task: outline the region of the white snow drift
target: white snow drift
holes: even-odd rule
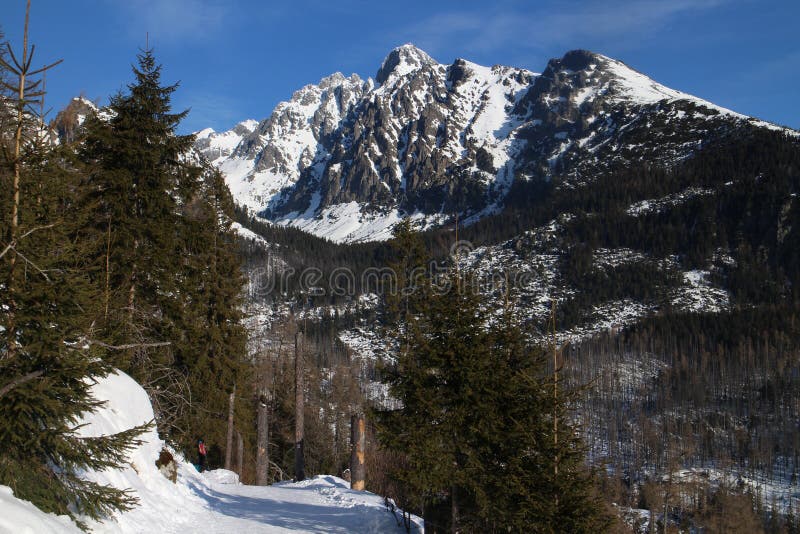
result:
[[[119,514],[102,522],[88,522],[93,532],[101,533],[133,533],[158,532],[162,534],[198,532],[206,533],[253,532],[322,532],[331,533],[404,532],[379,496],[366,492],[352,491],[344,480],[331,476],[320,476],[298,483],[282,483],[266,487],[240,485],[237,474],[222,470],[199,474],[190,463],[175,455],[179,465],[177,483],[172,483],[157,470],[155,462],[164,444],[152,429],[143,436],[145,442],[129,454],[125,469],[85,474],[87,478],[120,488],[131,488],[140,501],[140,505],[129,512]],[[115,433],[152,420],[153,411],[145,391],[128,375],[118,372],[98,382],[93,389],[94,396],[107,402],[102,409],[88,417],[81,431],[85,437]],[[67,518],[44,513],[28,502],[17,499],[8,487],[0,485],[0,533],[72,533],[81,531]],[[422,531],[422,521],[416,517],[417,530]]]

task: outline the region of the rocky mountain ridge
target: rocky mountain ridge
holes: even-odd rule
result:
[[[576,184],[613,165],[642,161],[668,165],[681,161],[710,140],[719,139],[746,125],[770,128],[777,126],[744,116],[660,84],[614,59],[577,49],[549,62],[541,74],[512,67],[485,67],[460,59],[444,66],[411,44],[393,50],[384,60],[374,80],[336,73],[299,90],[257,126],[249,120],[220,135],[208,129],[198,133],[197,148],[223,170],[236,200],[252,212],[277,223],[291,225],[337,241],[351,242],[387,238],[394,223],[402,217],[412,217],[422,228],[442,224],[457,214],[467,223],[501,210],[514,181],[551,180]]]

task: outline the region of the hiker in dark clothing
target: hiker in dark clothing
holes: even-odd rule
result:
[[[203,440],[199,439],[198,441],[199,471],[202,472],[205,470],[206,460],[206,448]]]

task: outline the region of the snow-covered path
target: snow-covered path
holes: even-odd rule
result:
[[[205,534],[251,533],[400,533],[405,531],[386,508],[379,496],[365,492],[351,491],[346,481],[332,476],[321,476],[298,483],[282,483],[266,487],[240,485],[235,474],[219,470],[185,480],[184,488],[189,490],[179,501],[166,494],[158,509],[140,507],[113,519],[90,525],[95,533],[129,532],[134,533],[185,534],[201,532]],[[58,518],[41,512],[30,504],[14,499],[9,488],[0,485],[0,533],[79,533],[78,528],[65,517]],[[420,521],[412,531],[422,532]]]
[[[195,467],[177,454],[177,482],[173,483],[160,473],[154,462],[165,445],[153,428],[142,436],[144,442],[129,454],[123,469],[84,473],[85,477],[99,483],[130,489],[139,500],[139,506],[99,522],[87,520],[90,530],[96,534],[149,534],[308,533],[405,533],[385,504],[382,497],[368,492],[350,490],[348,482],[333,476],[319,476],[297,483],[286,482],[264,487],[241,485],[235,473],[223,470],[198,473]],[[144,390],[126,374],[118,372],[98,381],[93,387],[94,396],[106,405],[86,418],[80,432],[85,436],[115,433],[154,419],[152,407]],[[56,518],[13,496],[11,488],[0,486],[0,534],[81,534],[80,529],[66,517]],[[415,517],[414,532],[422,532],[422,520]]]
[[[234,532],[255,532],[360,533],[381,533],[404,532],[379,496],[365,492],[352,491],[344,480],[331,476],[321,476],[298,483],[284,483],[263,487],[214,482],[216,472],[210,472],[203,482],[198,481],[189,484],[190,489],[203,500],[208,512],[184,525],[176,525],[179,533],[184,527],[190,527],[189,532],[221,533]]]

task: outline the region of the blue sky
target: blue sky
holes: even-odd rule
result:
[[[174,98],[175,109],[192,108],[181,129],[189,132],[209,126],[221,131],[246,118],[264,119],[279,101],[288,99],[294,90],[336,71],[374,77],[383,58],[394,47],[411,41],[444,64],[461,57],[486,65],[507,64],[541,72],[549,58],[562,56],[569,49],[584,48],[615,57],[662,83],[732,109],[800,129],[800,0],[504,0],[485,1],[288,0],[32,0],[31,41],[37,46],[36,65],[62,58],[64,62],[48,75],[48,106],[58,110],[80,92],[102,104],[132,79],[130,67],[148,32],[159,61],[164,65],[164,82],[182,82]],[[0,24],[12,43],[20,47],[25,0],[4,0]]]

